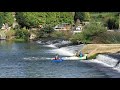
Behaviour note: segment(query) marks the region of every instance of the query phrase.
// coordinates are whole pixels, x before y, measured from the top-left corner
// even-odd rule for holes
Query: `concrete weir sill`
[[[117,64],[118,60],[107,55],[103,55],[101,54],[97,56],[96,59],[100,61],[113,67]]]
[[[105,74],[109,76],[109,78],[120,78],[120,62],[117,66],[116,68],[115,66],[119,60],[115,58],[108,56],[110,55],[104,55],[100,54],[95,58],[97,59],[90,60],[90,62],[94,63],[89,65],[91,65],[95,68],[99,70],[100,71],[104,72]]]

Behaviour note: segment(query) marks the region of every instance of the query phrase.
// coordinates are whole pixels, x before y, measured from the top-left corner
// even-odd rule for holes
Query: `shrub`
[[[100,23],[94,23],[94,22],[86,26],[85,27],[83,30],[83,32],[81,33],[83,37],[82,37],[81,41],[84,42],[88,43],[91,42],[92,39],[95,39],[93,37],[98,35],[99,34],[107,31],[105,27]]]
[[[95,22],[91,23],[84,27],[83,31],[80,33],[78,33],[72,36],[73,37],[69,39],[74,43],[78,43],[76,42],[81,41],[83,43],[93,43],[91,42],[94,38],[93,37],[98,35],[99,34],[107,31],[105,27],[100,23],[93,23]]]
[[[15,35],[15,30],[10,30],[5,33],[6,34],[6,38],[7,40],[12,39]]]
[[[38,35],[38,38],[45,37],[51,37],[51,33],[55,30],[50,26],[47,26],[39,30],[37,37]]]
[[[54,38],[64,38],[65,34],[63,32],[55,31],[50,35]]]
[[[30,34],[30,33],[27,29],[23,28],[22,29],[16,30],[16,31],[15,35],[17,39],[20,39],[29,40]]]
[[[119,27],[119,23],[118,19],[114,18],[109,18],[106,22],[108,28],[111,29],[118,29]]]
[[[75,12],[74,19],[75,23],[78,18],[81,22],[84,21],[89,21],[90,20],[90,16],[89,12]]]

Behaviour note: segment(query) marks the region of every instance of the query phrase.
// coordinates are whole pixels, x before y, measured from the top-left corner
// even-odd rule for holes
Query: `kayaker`
[[[59,55],[57,54],[56,53],[55,60],[58,60],[59,59]]]

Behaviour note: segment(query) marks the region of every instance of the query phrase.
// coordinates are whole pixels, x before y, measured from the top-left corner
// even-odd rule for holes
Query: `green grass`
[[[105,20],[106,19],[112,17],[116,17],[116,12],[104,12],[98,13],[100,12],[96,13],[98,12],[91,12],[91,21],[96,20],[94,21],[100,22],[104,22]]]
[[[27,40],[21,39],[13,39],[13,41],[18,42],[25,42]]]
[[[96,56],[99,54],[97,53],[93,55],[88,58],[89,59],[96,59]]]

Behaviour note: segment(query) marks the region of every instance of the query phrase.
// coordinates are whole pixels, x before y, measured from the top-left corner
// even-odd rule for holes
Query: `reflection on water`
[[[88,65],[83,62],[82,62],[78,60],[68,60],[68,58],[64,61],[59,63],[51,62],[51,59],[55,56],[56,52],[55,53],[55,48],[51,47],[47,47],[43,45],[36,44],[35,42],[22,43],[18,42],[17,43],[13,42],[0,41],[0,77],[15,78],[23,77],[24,78],[36,78],[34,77],[41,78],[89,78],[93,77],[91,78],[103,77],[101,78],[107,77],[104,73],[96,70],[97,69],[92,68]],[[61,53],[60,57],[68,57],[65,53],[64,56]]]

